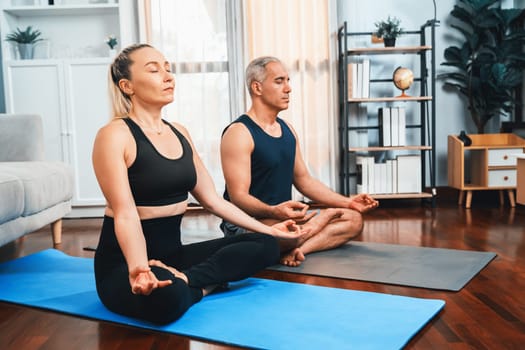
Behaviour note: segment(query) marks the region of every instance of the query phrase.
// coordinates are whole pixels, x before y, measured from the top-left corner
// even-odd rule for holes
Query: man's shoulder
[[[232,121],[223,129],[222,136],[224,136],[226,132],[230,130],[234,130],[240,127],[242,128],[243,122],[243,118],[244,114]],[[232,131],[228,132],[231,133],[231,132]]]
[[[230,123],[224,130],[222,134],[222,139],[229,138],[234,138],[238,140],[246,138],[252,138],[251,133],[248,126],[244,123],[238,118]]]

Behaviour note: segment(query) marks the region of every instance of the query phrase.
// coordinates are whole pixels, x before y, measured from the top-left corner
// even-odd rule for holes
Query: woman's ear
[[[129,96],[132,96],[134,93],[132,87],[132,83],[127,79],[121,79],[119,82],[119,87],[122,92]]]

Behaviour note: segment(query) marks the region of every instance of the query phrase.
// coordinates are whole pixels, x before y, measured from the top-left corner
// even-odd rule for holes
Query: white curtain
[[[176,84],[175,102],[166,108],[166,119],[179,121],[188,128],[198,151],[214,180],[219,194],[224,189],[219,150],[221,132],[226,125],[247,109],[250,102],[243,86],[245,66],[254,58],[264,55],[276,56],[286,64],[289,70],[293,92],[290,107],[280,115],[292,123],[300,138],[301,148],[307,165],[312,174],[333,189],[337,189],[338,156],[336,152],[337,133],[336,82],[336,33],[335,0],[138,0],[141,40],[150,43],[162,51],[174,63]],[[301,199],[296,193],[294,198]]]
[[[227,32],[225,0],[157,0],[151,1],[143,0],[139,3],[139,11],[141,40],[151,44],[165,54],[167,58],[172,64],[172,69],[175,74],[176,88],[174,102],[164,109],[164,119],[180,122],[187,128],[199,154],[203,160],[215,183],[217,192],[222,194],[224,183],[220,161],[219,149],[221,132],[231,119]]]
[[[246,0],[244,4],[247,53],[247,62],[257,57],[267,55],[276,56],[288,66],[292,88],[290,108],[280,114],[282,118],[292,123],[298,135],[303,156],[311,174],[333,189],[338,191],[337,182],[338,156],[336,152],[337,132],[336,65],[335,42],[336,29],[332,24],[336,23],[335,2],[330,0]]]

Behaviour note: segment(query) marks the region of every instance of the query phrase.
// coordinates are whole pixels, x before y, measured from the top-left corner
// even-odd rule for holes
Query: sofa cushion
[[[11,220],[22,215],[24,207],[24,192],[23,183],[15,176],[0,172],[0,224]]]
[[[44,159],[44,145],[43,122],[41,116],[37,115],[15,114],[0,114],[0,162],[7,161],[40,161]]]
[[[34,161],[30,162],[0,162],[0,174],[5,174],[15,176],[21,180],[24,190],[24,206],[23,215],[27,216],[41,211],[57,204],[71,199],[73,192],[73,176],[70,168],[62,162],[47,162]]]

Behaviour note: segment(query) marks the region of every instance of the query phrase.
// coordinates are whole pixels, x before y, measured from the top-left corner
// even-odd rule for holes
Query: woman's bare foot
[[[294,267],[298,266],[305,260],[305,256],[299,248],[296,248],[288,252],[283,255],[280,261],[281,264],[288,266]]]
[[[228,284],[226,281],[225,283],[217,284],[205,287],[206,288],[202,288],[203,296],[203,297],[210,294],[214,292],[222,292],[228,290]]]
[[[188,280],[187,276],[183,273],[172,267],[166,265],[160,261],[158,260],[152,259],[148,261],[149,266],[154,266],[166,269],[172,273],[175,277],[181,279],[187,284],[188,284]]]

